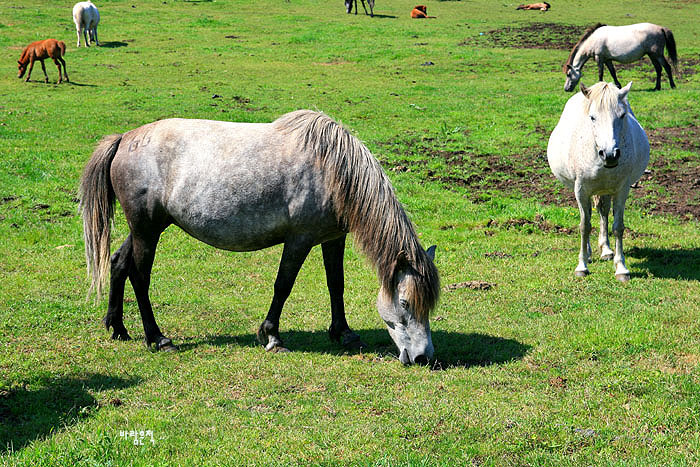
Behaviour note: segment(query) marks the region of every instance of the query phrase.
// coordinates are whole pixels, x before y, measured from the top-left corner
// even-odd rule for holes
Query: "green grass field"
[[[700,26],[700,1],[646,1],[555,2],[548,13],[515,11],[516,2],[428,1],[429,20],[410,20],[411,1],[377,0],[374,17],[346,14],[340,0],[99,1],[101,47],[77,48],[70,3],[0,0],[0,285],[0,463],[10,465],[555,465],[697,465],[700,461],[700,162]],[[147,351],[134,294],[127,286],[125,321],[134,341],[114,342],[100,323],[107,305],[85,300],[88,285],[76,196],[80,174],[99,138],[163,118],[178,117],[264,122],[301,107],[322,110],[343,123],[370,148],[383,165],[425,245],[438,244],[436,263],[444,286],[467,281],[485,281],[491,288],[445,290],[431,320],[436,351],[432,367],[403,367],[374,305],[379,284],[369,263],[350,242],[346,251],[346,306],[349,323],[369,346],[364,352],[347,354],[327,337],[330,313],[320,248],[311,253],[284,308],[280,328],[290,354],[267,354],[253,337],[268,309],[281,246],[249,254],[214,250],[172,227],[163,234],[154,266],[151,295],[160,329],[181,348],[176,354]],[[617,70],[621,82],[635,81],[629,101],[652,141],[651,172],[627,202],[625,251],[632,281],[618,284],[612,264],[595,259],[585,280],[574,278],[578,249],[578,211],[571,196],[550,174],[545,157],[547,140],[567,99],[561,67],[580,31],[597,21],[614,25],[649,21],[671,28],[678,44],[681,74],[673,91],[664,75],[661,92],[652,92],[655,74],[649,60]],[[56,85],[56,67],[47,60],[48,85],[38,64],[28,84],[16,78],[16,61],[26,43],[50,37],[66,41],[69,84]],[[129,231],[119,210],[112,243],[115,248]],[[595,82],[595,63],[586,64],[583,83]]]

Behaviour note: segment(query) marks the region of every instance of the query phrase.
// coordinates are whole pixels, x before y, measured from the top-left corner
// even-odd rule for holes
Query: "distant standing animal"
[[[353,4],[353,0],[345,0],[346,13],[351,14]],[[376,0],[366,0],[370,8],[370,16],[374,17],[373,16],[373,8]],[[365,14],[368,14],[365,4],[365,0],[361,0]],[[354,0],[355,13],[357,16],[357,0]]]
[[[62,64],[66,82],[70,82],[67,72],[65,62],[62,56],[65,55],[66,46],[64,42],[53,39],[47,39],[34,42],[25,47],[18,61],[18,78],[22,78],[27,71],[26,83],[30,80],[31,74],[35,60],[40,60],[45,77],[45,83],[49,82],[48,76],[45,67],[44,60],[48,58],[52,59],[58,68],[59,76],[58,82],[59,84],[64,80],[61,71]]]
[[[540,2],[542,3],[525,4],[521,5],[516,8],[516,10],[533,10],[548,11],[551,7],[550,3],[544,2]]]
[[[572,91],[580,80],[583,66],[587,60],[593,57],[598,65],[598,80],[603,81],[603,65],[607,67],[617,87],[622,87],[616,75],[612,62],[630,63],[638,60],[647,55],[650,59],[657,73],[655,90],[661,90],[661,75],[663,66],[668,76],[671,88],[675,88],[671,67],[664,57],[664,48],[666,48],[670,59],[677,68],[677,53],[675,39],[670,29],[650,23],[642,23],[623,26],[608,26],[598,23],[586,31],[572,50],[563,70],[567,77],[564,88],[566,92]]]
[[[411,12],[411,17],[414,18],[437,18],[434,16],[428,16],[427,13],[427,7],[424,5],[418,5],[414,7],[414,8]]]
[[[624,210],[630,186],[641,177],[649,161],[649,144],[646,134],[634,116],[627,97],[631,87],[631,82],[620,90],[610,83],[599,82],[589,88],[581,84],[581,91],[569,99],[558,123],[550,136],[547,152],[550,168],[557,179],[574,191],[581,217],[580,225],[581,241],[576,276],[586,276],[589,272],[587,265],[591,260],[592,253],[589,239],[591,228],[591,197],[593,196],[600,219],[599,245],[602,260],[614,259],[616,278],[623,282],[628,281],[631,275],[626,267],[623,252]],[[615,239],[615,252],[611,250],[608,239],[608,217],[611,201],[614,215],[613,232]]]
[[[84,36],[85,46],[89,47],[89,42],[91,41],[99,46],[99,43],[97,35],[97,29],[100,19],[100,15],[96,6],[90,1],[84,1],[75,4],[73,8],[73,20],[76,26],[77,34],[77,47],[80,47],[81,34]]]
[[[253,251],[284,243],[284,247],[268,315],[257,332],[258,338],[268,351],[285,351],[279,333],[279,317],[299,270],[313,245],[321,244],[331,307],[330,337],[349,347],[361,345],[360,338],[347,325],[343,300],[343,260],[346,235],[352,231],[355,241],[377,268],[381,287],[377,301],[377,309],[398,349],[400,362],[426,364],[434,353],[428,317],[439,296],[439,276],[433,262],[434,247],[424,250],[385,173],[366,147],[340,125],[322,113],[303,110],[289,113],[269,124],[176,119],[157,121],[125,133],[106,137],[101,141],[84,170],[81,182],[81,205],[88,270],[93,279],[91,288],[100,296],[107,272],[111,268],[109,302],[104,324],[113,330],[112,339],[130,340],[123,322],[123,297],[127,276],[134,289],[144,327],[146,342],[166,351],[175,348],[156,325],[148,293],[152,266],[160,233],[173,223],[194,237],[214,247],[232,251]],[[119,200],[131,232],[110,260],[110,235],[115,199]]]

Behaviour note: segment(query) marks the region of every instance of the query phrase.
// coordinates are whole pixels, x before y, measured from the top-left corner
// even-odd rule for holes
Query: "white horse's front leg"
[[[614,197],[613,204],[614,217],[613,228],[613,233],[615,237],[615,251],[613,260],[615,267],[615,277],[622,282],[626,282],[630,280],[630,271],[626,268],[623,250],[624,217],[624,209],[627,196],[629,189],[624,189]],[[625,185],[629,186],[629,182]]]
[[[610,246],[609,241],[608,227],[609,221],[608,222],[611,202],[611,196],[605,195],[606,196],[595,197],[594,199],[596,208],[600,216],[600,227],[598,244],[601,251],[601,260],[612,260],[614,253]]]
[[[577,186],[575,189],[575,193],[579,208],[580,214],[580,233],[581,239],[578,265],[575,270],[575,275],[579,277],[583,277],[589,274],[587,265],[590,261],[591,255],[590,239],[591,225],[590,221],[591,217],[591,202],[590,195]]]

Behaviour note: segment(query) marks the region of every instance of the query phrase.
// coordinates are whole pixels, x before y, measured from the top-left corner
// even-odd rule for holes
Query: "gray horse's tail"
[[[677,52],[675,40],[673,34],[670,29],[664,27],[662,28],[666,41],[666,47],[670,58],[674,67],[678,72]]]
[[[94,291],[97,299],[101,298],[110,266],[109,259],[112,221],[114,213],[115,195],[110,178],[110,167],[122,138],[121,133],[104,137],[97,146],[83,172],[80,185],[80,209],[83,219],[83,233],[88,275],[91,281],[88,296]]]

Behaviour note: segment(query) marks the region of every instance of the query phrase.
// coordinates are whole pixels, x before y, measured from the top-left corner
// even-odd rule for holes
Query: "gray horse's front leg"
[[[331,339],[339,343],[347,349],[359,349],[366,346],[362,341],[359,335],[351,330],[346,320],[343,297],[344,291],[344,275],[343,262],[345,242],[346,236],[344,235],[337,239],[322,243],[323,258],[331,304],[331,310],[332,320],[328,331]]]
[[[615,277],[621,282],[626,282],[630,280],[630,271],[626,268],[623,250],[624,217],[624,209],[627,196],[629,189],[617,194],[614,198],[613,203],[614,222],[613,223],[613,233],[615,237],[615,254],[613,259],[615,267]]]
[[[578,264],[575,270],[576,277],[583,277],[589,274],[587,265],[590,261],[591,255],[590,241],[591,223],[591,202],[590,195],[582,192],[581,187],[576,187],[575,193],[579,208],[580,214],[580,234],[581,238]]]
[[[594,198],[596,210],[599,212],[600,218],[600,227],[598,244],[601,251],[601,260],[609,260],[613,259],[614,251],[610,248],[608,231],[610,204],[611,206],[611,196],[606,195],[604,196],[596,197]]]
[[[312,246],[303,240],[294,239],[285,242],[283,252],[274,287],[273,299],[266,318],[258,329],[257,336],[260,343],[264,345],[266,350],[276,352],[289,350],[284,347],[279,334],[279,320],[283,306],[290,293],[298,273]]]

